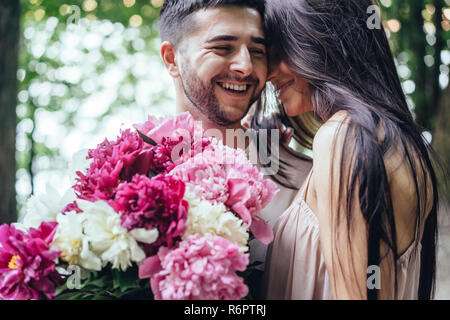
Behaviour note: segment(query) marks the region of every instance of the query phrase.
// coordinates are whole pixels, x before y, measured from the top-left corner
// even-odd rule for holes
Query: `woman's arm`
[[[320,229],[320,242],[335,299],[367,299],[367,251],[368,233],[365,220],[360,209],[358,193],[359,186],[356,182],[353,188],[353,197],[351,203],[345,204],[351,188],[350,175],[353,168],[354,153],[351,144],[347,143],[344,150],[346,157],[345,163],[341,163],[341,158],[344,139],[348,128],[344,113],[336,116],[321,127],[314,140],[313,150],[314,156],[313,177],[317,195],[317,213]]]

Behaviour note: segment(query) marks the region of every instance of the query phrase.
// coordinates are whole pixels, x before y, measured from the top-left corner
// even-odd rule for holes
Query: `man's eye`
[[[262,50],[258,49],[255,49],[251,50],[252,53],[258,55],[265,55],[265,52]]]
[[[216,46],[218,47],[214,47],[211,49],[222,51],[228,51],[232,48],[225,46]]]

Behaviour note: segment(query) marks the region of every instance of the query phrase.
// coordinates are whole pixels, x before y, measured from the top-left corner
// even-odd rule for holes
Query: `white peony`
[[[227,211],[225,205],[221,203],[214,203],[198,198],[194,193],[187,191],[184,198],[189,204],[188,216],[186,230],[182,237],[185,239],[190,235],[198,234],[201,236],[210,236],[214,235],[222,237],[230,241],[238,244],[241,252],[245,252],[248,251],[247,243],[249,238],[248,227],[241,219],[237,217],[231,212]]]
[[[25,226],[24,224],[19,222],[16,222],[11,224],[12,225],[18,230],[23,231],[21,232],[28,233],[29,231],[29,227]],[[1,243],[0,246],[1,248]]]
[[[93,202],[78,200],[78,207],[83,211],[87,218],[85,222],[85,233],[90,244],[92,251],[101,257],[103,267],[110,261],[113,269],[120,269],[124,272],[134,262],[139,263],[145,258],[145,254],[143,250],[138,244],[135,238],[124,228],[120,225],[120,215],[113,210],[106,202],[102,201]]]
[[[68,169],[68,173],[71,184],[73,186],[76,182],[76,178],[79,176],[75,173],[79,171],[86,175],[87,170],[89,167],[92,161],[92,159],[87,159],[89,149],[82,149],[74,154],[72,158],[72,160],[69,164]]]
[[[147,229],[141,228],[137,228],[130,231],[129,232],[132,237],[139,242],[150,244],[154,242],[158,239],[159,235],[159,233],[157,229],[145,230]]]
[[[86,215],[83,213],[77,213],[73,211],[65,214],[59,214],[56,219],[58,224],[56,233],[51,245],[53,250],[61,251],[60,258],[70,264],[68,265],[78,265],[86,269],[96,271],[101,270],[101,259],[90,250],[88,240],[84,232],[84,224],[86,220]]]
[[[28,228],[32,227],[37,229],[43,221],[50,222],[55,222],[58,214],[62,212],[66,205],[72,202],[77,198],[72,188],[67,190],[63,196],[50,184],[46,184],[46,194],[34,195],[27,200],[25,211],[25,215],[23,218],[23,225]]]

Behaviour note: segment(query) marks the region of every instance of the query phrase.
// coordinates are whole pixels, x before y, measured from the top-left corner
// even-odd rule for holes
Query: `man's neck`
[[[223,127],[225,126],[220,126],[208,120],[204,120],[206,121],[202,121],[202,126],[205,131],[206,135],[214,136],[221,139],[226,146],[236,149],[238,148],[245,149],[247,148],[247,142],[245,138],[245,133],[246,129],[242,126],[240,122],[229,126]]]
[[[244,136],[245,136],[246,129],[242,126],[240,122],[227,126],[221,126],[209,120],[207,116],[200,112],[194,107],[190,108],[186,106],[181,104],[177,104],[177,113],[179,114],[183,112],[190,112],[195,120],[201,122],[202,127],[205,132],[206,136],[213,136],[220,140],[222,140],[224,144],[232,148],[240,148],[245,149],[248,147],[248,143]]]

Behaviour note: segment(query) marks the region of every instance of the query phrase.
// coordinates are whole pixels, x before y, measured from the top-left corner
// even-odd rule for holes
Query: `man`
[[[226,131],[231,129],[244,132],[241,122],[254,102],[258,100],[266,82],[267,74],[267,51],[262,23],[264,15],[264,0],[166,0],[160,14],[159,25],[162,42],[161,55],[167,70],[174,80],[176,91],[177,113],[189,111],[197,121],[201,121],[205,130],[213,129],[220,132],[222,137],[226,137]],[[274,201],[259,215],[273,227],[278,216],[289,206],[297,191],[281,187]],[[264,261],[267,247],[254,239],[250,244],[251,250],[251,261]],[[303,181],[311,166],[307,161],[301,165],[300,176],[296,181]],[[260,278],[252,289],[254,297],[261,298]],[[235,140],[227,141],[223,142],[232,147],[237,147]],[[263,264],[259,269],[263,271]]]
[[[161,54],[167,70],[174,79],[177,99],[177,112],[189,111],[197,121],[201,121],[205,130],[212,128],[219,129],[225,137],[225,129],[241,129],[241,120],[247,113],[250,107],[258,98],[265,85],[267,74],[267,57],[262,22],[262,16],[264,12],[264,2],[252,0],[245,1],[237,0],[220,1],[216,0],[171,0],[165,2],[160,14],[159,26],[162,41]]]

